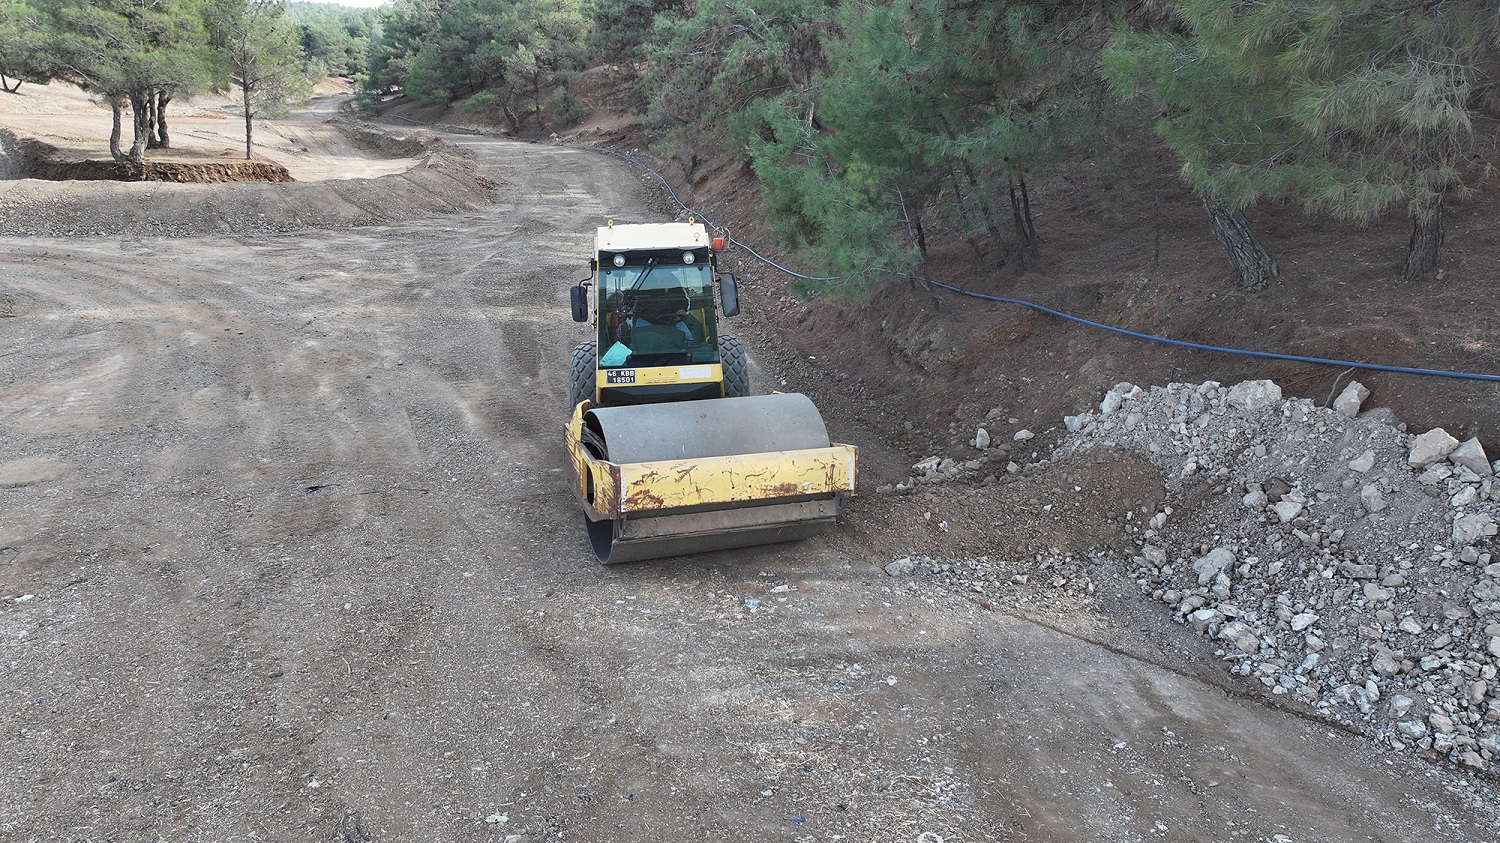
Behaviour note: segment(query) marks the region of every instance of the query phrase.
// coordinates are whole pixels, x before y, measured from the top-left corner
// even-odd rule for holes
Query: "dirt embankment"
[[[151,161],[139,166],[96,161],[58,161],[36,151],[52,148],[41,141],[17,139],[6,144],[26,161],[9,166],[32,177],[0,182],[0,235],[81,236],[143,232],[159,236],[186,236],[296,230],[309,227],[335,228],[396,222],[480,208],[491,203],[499,184],[476,173],[466,153],[430,135],[411,133],[374,142],[374,132],[347,120],[329,124],[352,135],[356,144],[396,157],[421,156],[400,172],[369,179],[327,179],[294,182],[286,167],[270,162],[197,162]],[[232,192],[202,191],[203,184],[247,182]],[[141,171],[158,177],[121,180],[101,173],[130,174]],[[85,192],[75,182],[93,177],[101,182]]]
[[[285,167],[279,164],[261,161],[194,163],[159,161],[132,162],[128,161],[59,160],[57,147],[35,139],[18,137],[12,132],[0,128],[0,146],[6,155],[14,155],[19,159],[8,168],[12,178],[26,178],[59,181],[77,180],[146,181],[181,183],[290,182],[293,178]]]

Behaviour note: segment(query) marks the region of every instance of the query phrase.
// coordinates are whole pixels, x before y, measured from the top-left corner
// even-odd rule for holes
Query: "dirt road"
[[[564,478],[560,440],[568,351],[584,333],[567,319],[566,283],[582,275],[589,228],[609,216],[641,219],[641,180],[617,162],[562,148],[460,138],[501,191],[492,209],[389,227],[223,238],[0,239],[0,837],[6,840],[679,841],[1493,840],[1500,829],[1486,782],[1375,751],[1358,739],[1236,697],[1195,679],[1171,658],[1207,658],[1192,639],[1175,655],[1136,645],[1124,629],[1105,646],[916,580],[889,578],[859,519],[883,518],[880,501],[859,502],[847,529],[804,543],[602,569],[592,559]],[[875,463],[908,459],[860,441]]]

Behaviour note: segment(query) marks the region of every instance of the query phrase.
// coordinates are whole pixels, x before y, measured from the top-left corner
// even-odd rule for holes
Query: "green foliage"
[[[811,250],[824,274],[840,280],[799,282],[799,293],[831,292],[855,298],[884,280],[911,271],[921,259],[913,236],[890,237],[895,219],[911,220],[900,184],[890,169],[855,156],[838,162],[814,135],[807,122],[772,103],[763,104],[762,113],[766,136],[752,140],[750,150],[757,177],[761,183],[775,231],[788,246]]]
[[[1028,184],[1087,141],[1095,129],[1087,80],[1091,66],[1075,35],[1091,21],[1057,13],[1042,3],[977,4],[940,0],[899,0],[883,5],[847,5],[837,28],[844,36],[826,42],[828,70],[812,89],[812,103],[784,95],[758,112],[766,122],[749,148],[781,232],[824,259],[825,272],[855,278],[857,288],[918,268],[928,249],[926,230],[933,225],[962,233],[984,265],[1002,265],[1012,255],[1029,262],[1037,244],[1028,201]]]
[[[646,47],[654,41],[653,27],[658,16],[664,15],[668,18],[681,18],[694,4],[689,0],[585,0],[581,10],[589,22],[588,50],[596,59],[605,63],[630,66],[647,58]]]
[[[366,87],[372,90],[399,90],[428,102],[444,104],[481,90],[490,89],[500,98],[500,108],[514,122],[539,110],[542,91],[566,73],[582,66],[587,23],[578,0],[399,0],[388,11],[372,53]]]
[[[464,113],[472,115],[479,115],[498,111],[500,100],[494,93],[487,91],[480,91],[471,96],[461,104],[461,109]]]
[[[41,14],[24,0],[0,0],[0,85],[14,94],[21,82],[46,83],[55,73],[51,42],[44,28]]]
[[[369,56],[372,45],[379,35],[382,17],[382,10],[370,8],[353,8],[330,3],[310,2],[288,2],[286,6],[286,20],[295,27],[304,62],[312,69],[320,69],[322,75],[360,77],[367,73]]]
[[[212,38],[240,94],[246,129],[246,159],[252,156],[252,119],[256,116],[283,116],[289,101],[305,99],[311,92],[311,83],[303,74],[299,57],[301,52],[298,29],[286,20],[285,4],[279,0],[212,0],[207,18]]]
[[[202,0],[49,0],[43,7],[48,13],[54,34],[58,73],[106,97],[121,97],[133,90],[160,88],[184,95],[203,90],[213,78],[213,60],[204,30]]]
[[[1122,95],[1147,94],[1165,112],[1156,129],[1181,159],[1183,178],[1201,193],[1236,209],[1264,199],[1297,201],[1305,210],[1363,223],[1403,204],[1416,217],[1431,212],[1447,190],[1463,185],[1463,163],[1472,133],[1471,101],[1500,29],[1493,5],[1478,1],[1409,3],[1404,0],[1277,0],[1252,4],[1183,0],[1170,5],[1182,27],[1177,31],[1119,29],[1105,57],[1104,72]]]
[[[811,103],[817,78],[825,68],[824,43],[835,31],[836,0],[724,0],[720,3],[698,3],[690,17],[668,12],[657,15],[652,41],[643,48],[650,62],[644,84],[651,96],[648,113],[657,131],[681,130],[703,138],[714,137],[735,147],[754,126],[754,117],[762,100],[778,99],[794,109]]]
[[[588,115],[588,109],[573,92],[568,86],[564,85],[555,90],[546,103],[547,108],[559,125],[565,127],[575,125]]]
[[[373,115],[377,113],[379,103],[378,96],[371,92],[365,91],[355,92],[353,100],[353,105],[356,111],[362,114]]]

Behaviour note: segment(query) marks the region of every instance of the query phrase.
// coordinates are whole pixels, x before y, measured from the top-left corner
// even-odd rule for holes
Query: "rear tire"
[[[572,353],[570,368],[570,387],[568,408],[570,412],[582,401],[593,401],[595,396],[597,361],[597,340],[591,340],[577,346]]]
[[[719,351],[723,368],[725,397],[744,397],[750,395],[748,363],[743,344],[738,338],[730,335],[720,335],[719,340]]]

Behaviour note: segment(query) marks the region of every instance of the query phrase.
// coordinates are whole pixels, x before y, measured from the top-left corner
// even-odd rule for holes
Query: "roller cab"
[[[594,337],[573,350],[566,440],[574,484],[594,550],[603,563],[623,562],[804,538],[831,525],[856,487],[857,449],[830,442],[822,418],[809,399],[796,394],[751,396],[746,355],[740,341],[720,330],[720,319],[740,312],[735,276],[716,272],[723,239],[710,237],[702,223],[604,225],[596,230],[590,277],[572,286],[572,319],[592,323]]]

